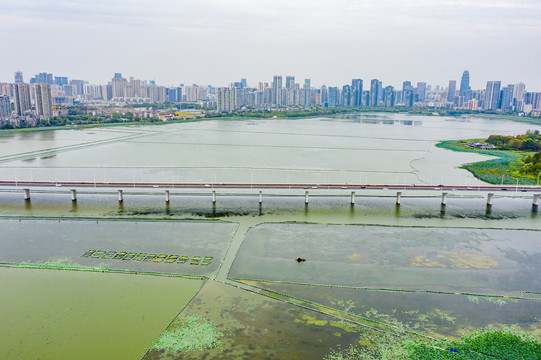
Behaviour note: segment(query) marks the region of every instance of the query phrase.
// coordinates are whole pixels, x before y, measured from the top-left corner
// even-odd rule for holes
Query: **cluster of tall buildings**
[[[350,84],[339,86],[329,86],[313,87],[310,79],[305,79],[299,84],[293,76],[275,75],[270,83],[260,81],[256,87],[249,87],[246,79],[232,83],[227,87],[200,86],[200,85],[167,87],[158,85],[153,81],[149,81],[123,77],[121,73],[116,73],[108,84],[90,84],[84,80],[69,79],[64,76],[54,76],[50,73],[40,73],[31,78],[29,83],[25,83],[22,72],[17,71],[14,77],[14,83],[0,83],[0,124],[10,120],[19,124],[34,124],[40,121],[46,121],[55,115],[56,107],[69,106],[79,103],[96,105],[114,103],[126,104],[135,103],[197,103],[202,107],[226,113],[239,110],[284,109],[295,109],[315,106],[328,107],[429,107],[495,111],[493,110],[521,112],[541,116],[541,92],[527,92],[524,83],[513,84],[502,87],[501,81],[488,81],[485,89],[471,90],[469,71],[464,71],[459,84],[454,80],[450,80],[447,87],[432,86],[424,82],[413,83],[409,81],[403,81],[401,88],[385,85],[378,79],[368,81],[358,78],[352,79]]]
[[[417,82],[415,86],[409,81],[404,81],[400,90],[392,86],[384,86],[380,80],[374,78],[364,85],[363,79],[352,79],[351,84],[347,84],[340,87],[328,87],[324,85],[318,89],[310,86],[311,80],[306,78],[302,85],[295,83],[295,76],[287,76],[284,88],[282,76],[276,75],[270,84],[260,82],[256,88],[248,87],[245,78],[226,87],[218,88],[216,100],[218,112],[230,112],[245,108],[274,107],[318,106],[327,107],[432,107],[476,110],[480,109],[525,112],[529,113],[541,110],[541,93],[526,92],[524,83],[513,84],[501,89],[501,82],[495,81],[488,81],[486,89],[476,90],[471,90],[469,71],[464,71],[458,90],[456,80],[451,80],[446,88],[438,86],[433,87],[424,82]]]
[[[14,122],[16,126],[25,125],[35,125],[39,121],[48,121],[54,116],[53,111],[53,103],[51,93],[51,88],[49,84],[42,82],[30,84],[24,83],[21,72],[15,72],[15,83],[9,85],[13,86],[0,86],[0,124],[3,125],[7,122]],[[13,104],[14,111],[12,111],[11,100]]]
[[[179,103],[183,102],[194,103],[198,102],[205,106],[212,106],[215,102],[215,88],[211,86],[200,86],[195,84],[191,86],[180,85],[175,87],[168,87],[156,85],[154,81],[148,81],[131,78],[126,80],[121,73],[115,73],[109,84],[91,84],[84,80],[71,80],[64,76],[54,76],[50,73],[40,73],[31,78],[29,82],[25,84],[22,72],[16,71],[14,78],[14,83],[0,83],[0,126],[9,121],[18,126],[27,124],[34,125],[39,121],[46,121],[57,115],[54,108],[71,106],[76,103],[97,104],[113,102],[118,103]]]

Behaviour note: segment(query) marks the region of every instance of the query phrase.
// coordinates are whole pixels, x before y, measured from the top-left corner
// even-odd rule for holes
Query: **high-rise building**
[[[353,100],[351,88],[349,85],[344,85],[342,89],[341,96],[341,105],[345,107],[351,107],[353,103]]]
[[[280,106],[282,105],[282,76],[276,75],[273,77],[272,90],[272,104]]]
[[[459,93],[460,96],[465,96],[468,91],[471,90],[470,87],[470,80],[469,71],[467,70],[466,69],[463,73],[461,80],[460,88]]]
[[[22,83],[23,81],[23,73],[21,71],[17,71],[14,73],[14,77],[15,83]]]
[[[51,91],[51,85],[44,83],[39,83],[34,85],[34,89],[35,107],[36,116],[42,120],[50,120],[53,115],[53,111]]]
[[[111,82],[112,88],[112,97],[115,98],[125,98],[127,95],[127,88],[128,84],[127,79],[121,77],[121,73],[115,73],[113,78]],[[117,75],[120,75],[120,77],[117,77]]]
[[[487,83],[484,102],[482,107],[486,110],[495,110],[499,108],[500,100],[500,95],[501,81],[488,81]]]
[[[303,88],[306,89],[310,89],[311,87],[311,79],[305,79],[304,82]]]
[[[31,104],[30,85],[26,83],[14,83],[14,97],[15,113],[19,116],[23,116],[27,110],[31,110]]]
[[[70,80],[69,84],[75,86],[76,90],[76,95],[83,95],[84,85],[89,82],[84,80]]]
[[[242,89],[247,88],[247,82],[246,78],[242,78],[240,84],[241,82],[240,86]]]
[[[295,76],[286,76],[286,89],[294,89],[295,87]]]
[[[518,101],[522,101],[524,96],[525,90],[525,84],[523,83],[518,83],[513,86],[513,100]]]
[[[69,84],[68,83],[68,77],[62,76],[55,76],[54,79],[54,84],[61,86]]]
[[[418,82],[417,85],[416,89],[415,94],[416,97],[418,102],[424,102],[426,97],[426,82]]]
[[[122,74],[120,73],[114,73],[114,78],[122,78]]]
[[[231,112],[236,109],[235,102],[235,91],[238,89],[233,88],[223,87],[217,89],[217,108],[218,112]]]
[[[370,106],[378,106],[379,102],[379,95],[380,91],[381,83],[378,79],[372,79],[371,81],[370,96]]]
[[[339,105],[340,101],[340,92],[338,88],[339,87],[329,87],[328,90],[328,106],[330,107],[334,107]]]
[[[352,84],[351,86],[352,88],[353,106],[362,106],[362,100],[363,84],[363,80],[361,79],[352,79]]]
[[[384,106],[387,107],[394,107],[395,103],[395,92],[393,86],[387,86],[386,88],[385,86],[383,97]]]
[[[324,85],[321,87],[320,100],[320,104],[325,107],[329,106],[328,101],[328,90],[326,85]]]
[[[450,80],[449,83],[447,95],[447,102],[452,103],[454,103],[456,94],[456,80]]]
[[[412,85],[410,81],[404,81],[403,84],[403,89],[401,90],[405,91],[414,89],[413,88]]]
[[[513,106],[513,95],[514,85],[507,85],[509,86],[503,88],[501,92],[501,97],[500,106],[499,108],[504,111],[508,111],[512,110]]]
[[[54,83],[53,79],[53,75],[50,73],[43,72],[43,73],[36,74],[35,77],[30,79],[30,83],[34,84],[39,83],[46,83],[50,85],[51,85]]]
[[[10,100],[9,96],[5,95],[0,95],[0,120],[6,120],[10,118],[11,114],[11,107]]]

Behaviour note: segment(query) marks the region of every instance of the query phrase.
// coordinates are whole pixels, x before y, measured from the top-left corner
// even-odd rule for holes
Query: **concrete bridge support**
[[[118,200],[119,202],[123,202],[123,190],[118,190]]]
[[[351,205],[354,205],[355,203],[355,192],[351,192]]]
[[[396,197],[396,205],[400,205],[401,201],[401,198],[402,192],[397,192]]]
[[[215,204],[216,202],[216,191],[213,190],[212,193],[212,203]]]
[[[445,193],[442,193],[441,205],[444,206],[445,206],[447,201],[447,197],[448,193],[444,192]]]
[[[77,193],[76,189],[70,189],[71,193],[71,198],[72,202],[78,201],[77,200]]]
[[[26,188],[24,190],[23,188],[24,194],[24,199],[26,200],[30,200],[30,189]]]
[[[308,204],[309,202],[309,191],[305,191],[305,204]]]
[[[532,205],[536,207],[538,206],[538,202],[539,200],[540,194],[534,194],[533,197],[533,201]]]
[[[487,196],[487,206],[492,206],[494,193],[488,193]]]
[[[165,199],[166,203],[169,203],[170,201],[170,194],[169,190],[165,190]]]

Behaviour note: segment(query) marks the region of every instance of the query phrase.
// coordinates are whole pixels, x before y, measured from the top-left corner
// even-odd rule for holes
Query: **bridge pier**
[[[70,189],[71,193],[71,198],[72,202],[78,201],[77,200],[77,193],[76,189]]]
[[[23,188],[24,194],[24,199],[27,200],[25,201],[30,200],[30,189],[26,188],[24,190]]]
[[[493,199],[494,193],[488,193],[487,196],[487,206],[492,206]]]
[[[170,194],[169,190],[165,190],[165,199],[166,203],[169,203],[170,201]]]
[[[213,190],[212,193],[212,203],[215,204],[216,202],[216,191]]]
[[[448,193],[444,192],[445,193],[442,193],[441,205],[444,206],[446,205],[447,197]]]
[[[401,198],[402,192],[397,192],[396,197],[396,205],[400,205],[401,201]]]
[[[259,191],[259,203],[261,206],[262,202],[262,191]]]
[[[118,190],[118,200],[119,202],[123,202],[123,190]]]
[[[308,204],[309,202],[309,191],[305,191],[305,204]]]
[[[533,197],[533,201],[532,205],[536,207],[538,206],[538,202],[540,195],[541,194],[534,194]]]
[[[351,205],[354,205],[355,203],[355,192],[351,192]]]

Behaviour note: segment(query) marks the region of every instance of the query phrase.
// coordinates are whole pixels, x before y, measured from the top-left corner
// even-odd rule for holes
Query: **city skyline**
[[[519,80],[508,82],[501,80],[497,80],[493,77],[479,80],[482,84],[478,87],[471,85],[470,74],[470,70],[463,70],[460,74],[441,83],[434,83],[427,81],[406,79],[398,80],[397,83],[388,83],[384,81],[381,75],[377,75],[365,77],[349,77],[349,80],[342,82],[318,83],[317,78],[309,77],[301,77],[294,74],[279,74],[275,73],[269,78],[248,81],[246,77],[240,78],[243,83],[242,87],[257,88],[262,84],[268,84],[270,87],[277,76],[284,79],[283,83],[280,87],[289,88],[289,82],[306,87],[308,80],[308,87],[319,88],[323,86],[341,86],[349,83],[353,80],[369,81],[376,79],[381,83],[398,88],[403,86],[404,83],[419,84],[417,83],[425,84],[430,89],[447,89],[452,83],[455,90],[462,96],[465,90],[481,89],[485,89],[487,82],[494,81],[502,82],[500,84],[525,84],[525,81]],[[0,78],[0,84],[14,84],[19,82],[32,83],[36,84],[42,82],[59,85],[73,85],[80,89],[79,93],[82,93],[82,89],[85,84],[103,85],[108,84],[113,84],[120,78],[129,81],[140,81],[143,83],[168,87],[189,86],[212,87],[234,87],[237,83],[240,87],[240,82],[231,79],[225,84],[193,82],[187,82],[173,83],[165,81],[164,83],[158,82],[152,79],[146,79],[132,75],[126,75],[122,72],[114,72],[103,82],[94,82],[90,81],[86,78],[76,79],[64,73],[62,75],[46,72],[38,72],[33,75],[27,75],[23,70],[17,70],[12,72],[11,79],[5,80]],[[541,88],[537,89],[529,86],[527,90],[534,91],[539,91]]]
[[[85,79],[92,83],[105,83],[110,73],[119,71],[169,86],[181,83],[195,83],[225,86],[234,78],[247,78],[249,83],[271,78],[277,73],[294,74],[299,78],[312,78],[314,86],[348,83],[351,78],[378,78],[384,83],[399,86],[404,79],[446,86],[449,80],[457,80],[464,69],[471,71],[471,88],[483,88],[487,80],[498,79],[504,83],[526,82],[532,89],[541,89],[541,75],[535,62],[541,53],[536,43],[541,35],[541,22],[536,15],[541,9],[541,3],[531,0],[516,2],[505,0],[468,2],[460,0],[445,0],[435,3],[425,0],[412,1],[404,4],[396,0],[355,2],[340,0],[332,3],[321,1],[261,1],[256,3],[240,0],[224,2],[209,0],[195,2],[164,0],[152,2],[118,0],[113,4],[99,0],[91,3],[76,1],[62,2],[28,0],[3,4],[0,25],[4,47],[12,54],[1,61],[0,80],[11,82],[16,69],[31,74],[47,71],[58,74],[65,73],[76,79]]]

